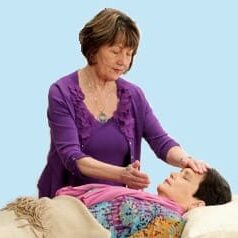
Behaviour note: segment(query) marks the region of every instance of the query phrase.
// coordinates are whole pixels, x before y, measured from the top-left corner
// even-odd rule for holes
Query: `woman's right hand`
[[[150,183],[148,175],[139,171],[140,165],[140,163],[137,159],[136,161],[126,167],[123,171],[121,175],[121,177],[122,183],[126,184],[128,188],[137,189],[143,189],[148,187]]]

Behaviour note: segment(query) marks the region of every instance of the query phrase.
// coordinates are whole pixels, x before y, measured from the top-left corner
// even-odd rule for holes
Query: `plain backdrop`
[[[0,2],[0,60],[1,64],[0,85],[0,169],[0,207],[19,196],[27,195],[37,196],[36,184],[40,174],[45,165],[49,144],[49,130],[46,117],[48,88],[57,79],[84,66],[86,60],[81,56],[78,40],[78,32],[96,13],[106,7],[116,8],[126,13],[135,20],[141,32],[141,43],[132,70],[124,77],[143,88],[144,92],[152,107],[166,131],[181,144],[188,153],[199,159],[207,161],[210,165],[216,167],[227,179],[231,185],[233,193],[238,193],[237,173],[238,123],[237,105],[238,99],[238,28],[238,1],[221,0],[140,1],[108,1],[104,0],[90,1],[45,1],[30,1],[25,0],[19,1],[8,0]],[[177,169],[158,160],[144,141],[142,151],[142,170],[149,174],[152,183],[147,191],[156,193],[156,185],[160,182],[172,171]]]

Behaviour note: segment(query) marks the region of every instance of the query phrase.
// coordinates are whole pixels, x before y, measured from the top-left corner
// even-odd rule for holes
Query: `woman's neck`
[[[106,89],[106,88],[110,87],[111,84],[112,86],[112,82],[107,80],[107,79],[100,76],[99,72],[97,72],[94,66],[91,66],[89,65],[85,67],[80,71],[83,72],[85,82],[86,80],[89,85],[90,83],[90,86],[95,88],[96,90],[105,91]]]

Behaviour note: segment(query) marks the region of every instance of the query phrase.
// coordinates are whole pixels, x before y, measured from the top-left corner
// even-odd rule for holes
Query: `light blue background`
[[[165,1],[78,1],[25,1],[10,1],[0,2],[0,59],[1,63],[0,104],[1,115],[0,132],[0,162],[1,171],[0,176],[0,207],[20,195],[37,195],[36,184],[39,176],[46,162],[46,157],[49,145],[49,132],[46,116],[48,87],[58,78],[83,66],[85,61],[80,52],[78,41],[78,31],[101,9],[107,7],[117,8],[129,14],[137,23],[141,30],[142,35],[140,48],[132,70],[126,75],[127,79],[141,86],[165,129],[192,155],[207,162],[218,169],[229,181],[234,193],[238,193],[237,174],[237,156],[238,115],[237,111],[238,91],[237,81],[238,77],[238,35],[237,31],[238,19],[238,6],[237,1],[226,0],[222,1],[197,0]],[[157,185],[169,172],[176,169],[156,159],[145,142],[142,153],[142,169],[149,174],[152,182],[149,191],[154,193]]]

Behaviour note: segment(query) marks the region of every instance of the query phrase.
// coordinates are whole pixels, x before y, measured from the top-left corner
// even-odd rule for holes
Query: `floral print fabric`
[[[89,209],[102,226],[111,231],[111,237],[114,238],[120,237],[121,238],[127,237],[134,238],[144,237],[143,238],[149,237],[157,238],[167,238],[171,237],[176,238],[181,236],[182,231],[185,224],[185,221],[180,214],[176,213],[176,212],[164,207],[157,203],[146,201],[128,196],[122,196],[111,201],[103,202],[97,204],[89,207]]]

